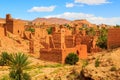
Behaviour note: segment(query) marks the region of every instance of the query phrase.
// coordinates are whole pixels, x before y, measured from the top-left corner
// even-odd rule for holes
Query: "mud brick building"
[[[66,30],[65,28],[61,28],[60,31],[56,32],[53,32],[53,34],[49,36],[49,43],[42,42],[43,44],[41,45],[45,46],[45,48],[41,48],[40,51],[40,59],[48,61],[58,62],[60,63],[64,63],[65,59],[68,54],[72,52],[76,53],[79,57],[81,59],[86,59],[87,57],[88,52],[90,51],[93,43],[92,39],[93,41],[93,39],[85,34],[86,33],[84,30],[82,34],[78,33],[72,34],[68,34],[67,35]]]
[[[96,40],[93,38],[95,37],[91,37],[87,35],[86,36],[86,32],[84,29],[81,33],[79,29],[79,28],[83,26],[85,24],[87,24],[88,27],[91,27],[91,24],[90,24],[84,20],[77,22],[81,22],[78,24],[76,23],[74,27],[74,25],[69,28],[68,28],[63,25],[41,25],[35,25],[33,24],[27,25],[26,26],[24,22],[20,20],[12,19],[11,15],[9,14],[7,14],[6,17],[6,23],[0,23],[0,37],[2,36],[6,36],[7,34],[7,32],[9,32],[16,35],[19,35],[21,38],[26,39],[29,41],[29,52],[35,54],[37,51],[39,55],[39,51],[40,53],[40,59],[48,61],[58,62],[60,63],[64,63],[66,57],[69,53],[73,52],[78,55],[80,59],[86,59],[88,54],[88,53],[92,52],[92,50],[96,51],[96,46],[95,48]],[[49,35],[46,30],[52,26],[52,34]],[[35,31],[34,32],[28,31],[25,29],[33,27]]]

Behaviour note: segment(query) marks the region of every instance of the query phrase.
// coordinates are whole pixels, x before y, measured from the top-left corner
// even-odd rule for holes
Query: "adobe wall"
[[[62,50],[60,49],[54,49],[50,50],[46,49],[40,49],[40,59],[43,60],[55,62],[62,63],[61,60],[62,62]]]
[[[72,53],[76,53],[79,57],[81,59],[86,59],[87,57],[87,46],[85,45],[79,45],[73,48],[57,49],[40,49],[40,59],[43,60],[55,62],[61,63],[65,63],[65,59],[68,54],[74,52]]]
[[[82,38],[82,40],[81,44],[83,44],[87,45],[87,52],[90,53],[91,52],[92,44],[93,42],[92,43],[93,40],[91,39],[93,38],[88,36],[84,36],[80,38]]]
[[[21,22],[23,21],[17,20],[12,19],[10,14],[7,14],[6,17],[6,26],[5,26],[7,31],[8,31],[14,34],[19,35],[22,37],[23,37],[23,33],[25,29],[25,27],[24,29],[25,23]]]
[[[62,57],[62,63],[65,63],[65,59],[69,53],[74,52],[72,53],[76,53],[76,48],[65,48],[67,49],[63,50]]]
[[[113,29],[109,29],[108,31],[108,35],[107,48],[110,49],[120,47],[120,29],[119,28],[115,28]]]
[[[87,59],[87,54],[88,56],[87,49],[87,45],[77,45],[76,47],[77,51],[77,55],[78,54],[80,59]]]
[[[74,43],[74,37],[72,36],[65,36],[65,44],[66,48],[71,48],[75,46]]]
[[[48,34],[46,30],[46,29],[39,28],[35,28],[35,37],[38,38],[42,38],[48,35]]]
[[[61,33],[54,33],[52,36],[51,40],[50,38],[51,42],[50,44],[54,46],[54,48],[61,48]]]
[[[13,32],[13,21],[9,20],[11,21],[6,21],[6,27],[7,31],[11,32],[12,34]]]
[[[22,21],[16,20],[14,21],[13,22],[13,34],[16,34],[21,36],[22,37],[23,37],[24,27],[25,25]]]
[[[5,36],[5,31],[4,24],[0,24],[0,37]]]
[[[28,39],[29,40],[33,38],[32,33],[29,31],[25,31],[24,34],[24,39]]]

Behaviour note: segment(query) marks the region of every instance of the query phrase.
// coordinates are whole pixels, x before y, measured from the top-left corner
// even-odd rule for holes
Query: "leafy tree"
[[[91,27],[91,28],[86,29],[86,31],[87,35],[91,36],[95,36],[96,32],[95,32],[94,28]]]
[[[102,48],[106,49],[107,47],[107,34],[108,30],[104,28],[103,27],[100,31],[100,34],[97,41],[97,47],[98,45],[101,49]]]
[[[51,27],[47,29],[48,34],[52,34],[52,27]]]
[[[28,58],[25,54],[21,53],[15,53],[17,54],[13,54],[11,55],[10,64],[10,73],[9,74],[11,79],[18,80],[31,80],[30,76],[26,73],[24,71],[28,66],[29,65]]]
[[[73,53],[69,53],[65,60],[65,62],[66,64],[75,65],[77,61],[78,63],[79,59],[79,58],[77,54]]]
[[[116,24],[117,25],[113,27],[117,28],[120,28],[120,25]]]
[[[68,24],[64,24],[64,26],[65,26],[69,29],[71,29],[70,25]]]

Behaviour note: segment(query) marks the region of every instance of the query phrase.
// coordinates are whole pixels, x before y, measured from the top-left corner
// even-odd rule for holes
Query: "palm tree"
[[[25,54],[21,53],[18,53],[10,55],[11,56],[10,63],[10,74],[9,72],[10,78],[11,78],[15,80],[31,80],[29,75],[23,71],[28,67],[29,64],[28,59],[28,58]]]
[[[2,52],[2,54],[0,56],[0,65],[3,66],[8,66],[9,65],[9,61],[10,57],[8,53],[6,52]]]

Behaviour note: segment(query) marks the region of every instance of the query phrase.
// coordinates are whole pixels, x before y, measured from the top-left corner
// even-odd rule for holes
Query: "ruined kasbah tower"
[[[14,34],[20,35],[22,37],[23,36],[24,28],[25,25],[22,21],[18,20],[12,19],[10,14],[7,14],[6,17],[6,24],[5,24],[6,26],[6,30]]]

